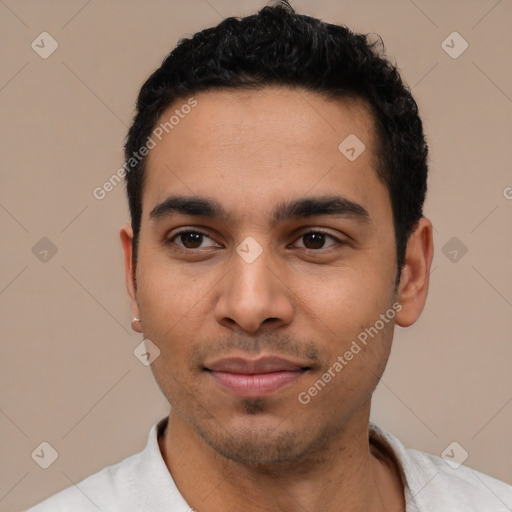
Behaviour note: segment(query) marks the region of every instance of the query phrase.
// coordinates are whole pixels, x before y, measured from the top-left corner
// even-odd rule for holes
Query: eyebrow
[[[367,210],[361,205],[341,196],[324,196],[313,198],[304,198],[282,202],[275,206],[271,213],[271,227],[286,221],[325,215],[352,218],[367,223],[371,220]],[[231,221],[232,217],[219,202],[211,198],[195,196],[171,196],[154,207],[149,215],[151,219],[158,220],[170,217],[175,214],[180,214],[192,216],[215,218],[227,223]]]

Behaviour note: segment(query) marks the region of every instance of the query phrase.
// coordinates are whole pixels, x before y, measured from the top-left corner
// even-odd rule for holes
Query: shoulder
[[[440,457],[416,450],[407,450],[410,462],[408,478],[411,482],[411,499],[421,504],[423,508],[439,511],[457,510],[459,512],[486,512],[491,510],[495,512],[510,512],[512,508],[512,487],[506,483],[464,465],[451,467],[445,460]]]
[[[137,474],[137,467],[141,459],[141,453],[131,456],[116,464],[109,466],[79,482],[61,491],[26,511],[27,512],[66,512],[70,511],[83,512],[91,512],[120,510],[119,498],[125,494],[124,489],[129,488],[131,479]]]
[[[401,474],[404,486],[408,512],[425,512],[434,510],[438,512],[488,512],[510,512],[512,508],[512,487],[506,483],[471,468],[462,464],[449,463],[441,457],[413,449],[408,449],[392,434],[379,425],[370,423],[370,437],[385,445],[389,452],[393,454]]]
[[[99,512],[138,512],[146,510],[188,511],[189,507],[179,492],[160,453],[158,442],[158,436],[167,424],[167,416],[152,427],[149,434],[147,446],[139,453],[130,456],[118,463],[107,467],[83,480],[65,489],[26,511],[27,512]]]

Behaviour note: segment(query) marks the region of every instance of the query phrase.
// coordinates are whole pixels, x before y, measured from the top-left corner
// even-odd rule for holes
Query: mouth
[[[238,397],[251,398],[258,398],[268,396],[289,387],[304,375],[311,368],[300,363],[278,357],[268,356],[254,360],[238,357],[227,358],[215,361],[206,365],[204,369],[208,372],[215,382],[224,390]]]

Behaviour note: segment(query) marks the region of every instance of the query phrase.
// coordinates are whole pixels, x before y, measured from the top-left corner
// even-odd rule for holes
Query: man
[[[433,248],[431,223],[422,213],[427,177],[427,148],[416,104],[395,68],[360,34],[298,14],[285,2],[243,19],[230,18],[181,42],[142,87],[126,145],[126,174],[131,223],[121,229],[128,292],[134,317],[132,328],[144,335],[154,377],[172,407],[169,415],[152,428],[146,450],[102,471],[34,507],[32,511],[273,511],[393,511],[512,511],[512,487],[464,466],[453,469],[438,457],[407,449],[392,434],[369,421],[371,398],[390,354],[395,323],[406,328],[418,319],[426,301]]]

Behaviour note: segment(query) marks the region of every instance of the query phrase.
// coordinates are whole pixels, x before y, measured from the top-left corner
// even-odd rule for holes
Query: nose
[[[283,273],[280,274],[278,266],[270,254],[270,249],[265,249],[255,260],[249,263],[235,252],[233,256],[232,267],[221,282],[220,294],[215,307],[215,315],[217,322],[232,329],[237,326],[247,332],[254,333],[263,328],[263,324],[267,325],[271,324],[276,328],[289,324],[292,320],[294,311],[292,290],[286,285]]]

